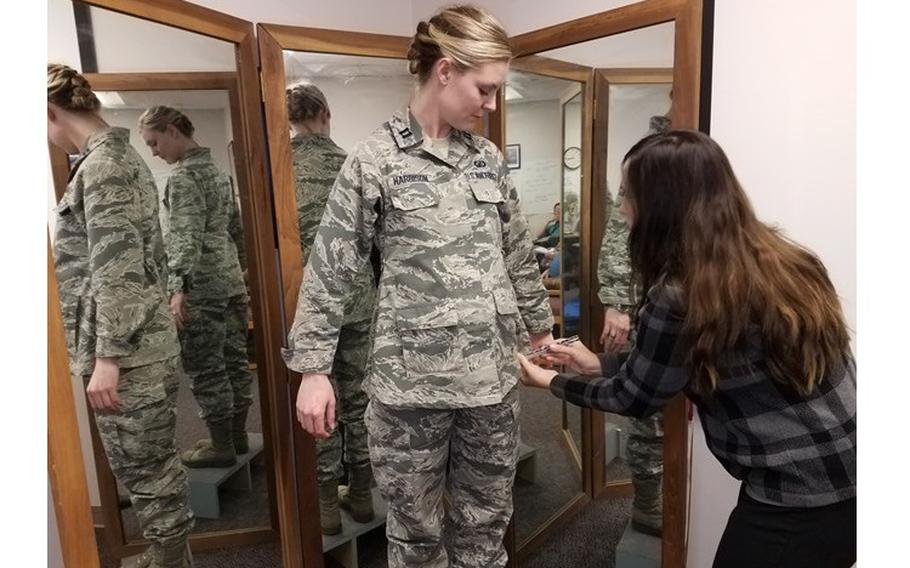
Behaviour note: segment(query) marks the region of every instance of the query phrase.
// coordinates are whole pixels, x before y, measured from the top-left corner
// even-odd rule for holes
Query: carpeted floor
[[[545,390],[521,387],[521,439],[536,450],[536,482],[532,484],[520,479],[515,482],[515,519],[517,540],[521,543],[582,491],[581,473],[561,429],[562,417],[562,402]],[[577,426],[580,430],[580,414],[576,414]]]

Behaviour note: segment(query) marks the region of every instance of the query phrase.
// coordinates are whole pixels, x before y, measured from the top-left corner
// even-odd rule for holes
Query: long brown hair
[[[837,294],[821,261],[810,251],[782,235],[780,231],[759,221],[723,150],[708,135],[689,130],[674,130],[644,138],[626,156],[625,194],[635,215],[629,243],[632,268],[644,292],[662,279],[682,286],[686,311],[683,331],[694,373],[694,386],[703,395],[713,392],[719,380],[718,363],[722,354],[744,344],[750,323],[759,327],[769,372],[775,381],[806,396],[849,354],[849,337]]]

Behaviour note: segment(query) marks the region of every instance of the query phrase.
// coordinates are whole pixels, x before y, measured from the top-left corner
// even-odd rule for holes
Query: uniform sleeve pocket
[[[440,199],[439,195],[429,183],[413,183],[393,189],[390,193],[390,197],[393,207],[400,210],[408,211],[435,206],[439,203]]]
[[[514,293],[511,289],[497,288],[493,290],[494,299],[497,313],[501,315],[510,315],[519,313],[517,302]]]

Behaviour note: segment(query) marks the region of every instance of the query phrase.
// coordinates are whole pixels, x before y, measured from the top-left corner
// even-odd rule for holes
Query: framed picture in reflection
[[[505,154],[506,162],[508,169],[519,169],[521,166],[521,149],[520,144],[507,144]]]

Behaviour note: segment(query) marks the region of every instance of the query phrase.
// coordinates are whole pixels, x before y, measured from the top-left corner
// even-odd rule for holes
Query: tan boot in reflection
[[[245,454],[249,452],[249,438],[246,426],[248,411],[244,411],[234,415],[232,421],[232,438],[236,455]],[[212,442],[210,438],[205,438],[197,441],[195,448],[200,449],[211,446]]]
[[[349,486],[341,486],[338,490],[339,500],[341,507],[350,512],[355,521],[365,524],[374,518],[374,512],[372,500],[372,468],[368,465],[364,467],[353,468],[350,472]]]
[[[338,481],[319,484],[319,496],[320,518],[322,534],[329,536],[339,534],[342,530],[342,524],[339,506],[338,491]]]
[[[209,429],[211,437],[210,443],[197,444],[196,449],[182,453],[181,460],[187,468],[199,468],[230,467],[236,463],[236,454],[232,438],[231,425],[230,420],[225,422],[210,424]]]
[[[633,477],[633,484],[635,492],[633,503],[631,524],[634,529],[645,534],[662,537],[662,481],[661,477],[648,479],[637,479]]]
[[[155,544],[150,545],[137,559],[131,568],[193,568],[194,564],[191,551],[188,543],[171,548],[163,547],[159,545]]]

